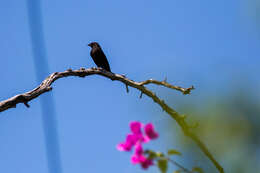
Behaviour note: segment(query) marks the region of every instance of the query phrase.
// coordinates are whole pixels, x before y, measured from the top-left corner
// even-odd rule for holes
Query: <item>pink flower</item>
[[[144,130],[145,134],[142,133],[143,124],[137,121],[134,121],[130,123],[130,129],[132,133],[128,134],[125,141],[117,145],[117,149],[121,151],[132,151],[130,150],[134,147],[135,150],[133,155],[131,157],[131,162],[134,164],[140,164],[143,169],[145,169],[149,168],[149,166],[153,165],[153,160],[151,160],[145,157],[144,152],[142,146],[142,144],[150,141],[150,140],[158,138],[158,133],[154,130],[154,126],[150,123],[149,123],[144,126]]]
[[[158,138],[159,135],[158,134],[154,129],[154,127],[152,123],[147,123],[149,124],[146,124],[144,128],[146,136],[149,138],[147,139],[154,139]]]
[[[132,134],[128,134],[126,138],[126,141],[117,145],[117,149],[120,151],[130,151],[132,148],[136,143],[139,139],[140,137],[137,135]]]
[[[130,145],[128,144],[130,143],[121,143],[117,145],[117,149],[120,151],[130,151],[132,146]]]
[[[145,159],[146,159],[143,155],[139,156],[135,154],[133,156],[132,154],[131,161],[133,164],[137,164],[145,161]]]
[[[135,155],[140,156],[143,154],[143,149],[141,144],[137,144],[135,147]]]
[[[142,163],[141,161],[141,165],[143,169],[148,169],[150,165],[151,167],[153,164],[153,160],[147,159],[145,159]]]
[[[149,166],[153,165],[153,161],[149,159],[146,158],[143,154],[144,154],[143,151],[142,146],[139,144],[135,146],[135,152],[132,156],[131,158],[131,162],[134,164],[141,164],[141,165],[143,169],[147,169]]]
[[[142,124],[140,122],[136,121],[130,123],[130,127],[131,131],[135,134],[141,134],[142,132],[141,133],[141,128]]]

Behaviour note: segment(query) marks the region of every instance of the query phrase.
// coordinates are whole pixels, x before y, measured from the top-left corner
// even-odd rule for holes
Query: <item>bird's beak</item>
[[[89,43],[87,46],[91,47],[91,45]]]

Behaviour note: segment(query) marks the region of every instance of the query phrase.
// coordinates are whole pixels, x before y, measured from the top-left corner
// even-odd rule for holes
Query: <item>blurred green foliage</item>
[[[260,104],[260,100],[255,92],[247,88],[242,87],[238,90],[235,86],[228,94],[224,94],[217,96],[211,96],[205,100],[201,100],[200,106],[190,103],[181,104],[177,110],[188,115],[187,118],[190,124],[198,123],[198,126],[193,129],[208,147],[210,151],[217,159],[225,169],[225,172],[234,173],[254,173],[260,171]],[[201,165],[205,171],[212,173],[217,172],[215,168],[192,141],[186,138],[180,130],[176,130],[176,123],[168,123],[169,127],[175,132],[179,133],[177,141],[180,142],[183,147],[186,153],[190,153],[191,158],[187,160],[197,160]],[[176,139],[174,139],[173,143],[176,143]]]

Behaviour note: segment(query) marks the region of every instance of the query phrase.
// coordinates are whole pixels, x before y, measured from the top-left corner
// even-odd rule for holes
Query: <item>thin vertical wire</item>
[[[40,98],[42,113],[42,117],[43,129],[45,138],[46,152],[48,164],[49,173],[62,173],[61,161],[60,156],[60,151],[58,139],[57,126],[55,111],[54,101],[53,97],[52,92],[42,95]],[[38,84],[46,77],[48,76],[49,72],[48,62],[47,59],[45,43],[43,30],[42,17],[41,11],[40,0],[27,0],[27,5],[29,24],[31,38],[32,46],[32,50],[35,69]]]

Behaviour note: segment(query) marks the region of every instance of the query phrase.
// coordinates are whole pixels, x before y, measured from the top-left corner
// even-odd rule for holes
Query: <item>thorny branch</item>
[[[177,90],[185,94],[189,94],[194,88],[193,86],[189,88],[184,88],[177,86],[172,85],[166,82],[166,80],[162,81],[159,81],[151,79],[141,82],[136,82],[127,78],[123,75],[111,73],[104,70],[100,68],[94,68],[86,69],[82,68],[78,70],[73,70],[69,69],[63,72],[57,72],[53,73],[49,76],[36,88],[32,90],[25,93],[14,96],[6,100],[0,102],[0,113],[10,108],[14,108],[19,103],[24,103],[26,107],[30,107],[29,106],[28,102],[34,99],[44,93],[52,90],[51,84],[55,81],[60,78],[72,76],[84,77],[97,74],[111,79],[112,80],[116,80],[121,82],[125,84],[128,92],[128,86],[138,89],[142,93],[153,99],[153,101],[160,105],[164,111],[165,111],[174,119],[175,119],[178,124],[181,128],[185,135],[191,138],[199,147],[204,153],[213,163],[220,173],[224,173],[224,171],[220,164],[216,161],[212,154],[209,151],[203,142],[201,142],[197,135],[193,133],[191,128],[184,119],[186,118],[175,111],[175,110],[170,107],[154,93],[144,86],[150,84],[162,85],[162,86]]]

